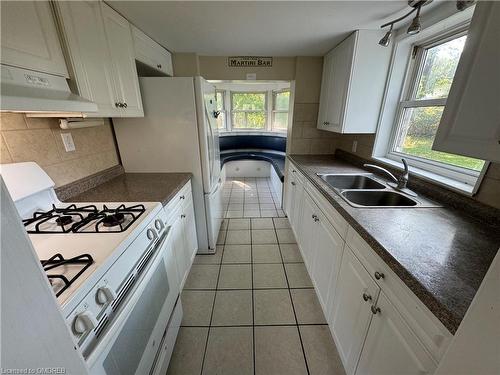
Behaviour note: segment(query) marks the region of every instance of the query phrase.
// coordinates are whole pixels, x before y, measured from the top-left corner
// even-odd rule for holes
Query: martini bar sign
[[[272,57],[245,56],[236,56],[232,57],[228,57],[228,66],[231,67],[272,67],[273,59]]]

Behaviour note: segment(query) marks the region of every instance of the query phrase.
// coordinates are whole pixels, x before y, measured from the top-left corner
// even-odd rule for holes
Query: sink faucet
[[[395,176],[385,168],[372,164],[364,164],[364,167],[367,168],[375,169],[386,174],[394,182],[388,184],[396,189],[403,191],[416,196],[416,193],[407,188],[407,184],[409,179],[409,170],[407,162],[403,157],[402,160],[404,167],[404,172],[397,177]]]

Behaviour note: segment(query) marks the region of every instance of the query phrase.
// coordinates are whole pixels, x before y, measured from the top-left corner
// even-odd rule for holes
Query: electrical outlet
[[[61,136],[65,149],[66,152],[71,152],[76,150],[75,146],[71,133],[61,133]]]
[[[352,152],[355,153],[357,149],[357,143],[358,143],[355,139],[352,144]]]

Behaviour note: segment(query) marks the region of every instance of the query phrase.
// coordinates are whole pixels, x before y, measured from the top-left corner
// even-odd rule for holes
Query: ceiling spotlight
[[[410,25],[407,30],[407,34],[412,35],[419,33],[421,29],[420,18],[420,13],[421,5],[418,5],[417,8],[417,13],[415,17]]]
[[[393,27],[393,23],[392,25],[391,23],[389,31],[387,31],[387,32],[381,40],[380,38],[379,45],[386,47],[389,45],[392,34]]]
[[[404,15],[381,26],[382,29],[387,26],[391,26],[389,30],[379,42],[379,45],[386,47],[390,44],[390,40],[392,35],[392,31],[395,24],[405,19],[415,12],[416,12],[416,16],[415,16],[407,30],[407,33],[411,35],[416,34],[421,31],[420,15],[420,11],[422,7],[432,2],[434,0],[408,0],[408,6],[412,9]],[[475,1],[473,0],[463,0],[466,1]]]

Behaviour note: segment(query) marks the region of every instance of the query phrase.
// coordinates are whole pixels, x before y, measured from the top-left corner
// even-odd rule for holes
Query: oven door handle
[[[148,282],[152,276],[158,264],[163,261],[164,255],[163,251],[167,242],[170,238],[171,227],[168,227],[155,246],[154,254],[152,259],[148,263],[145,270],[141,274],[139,278],[122,303],[118,312],[107,328],[105,333],[93,349],[86,359],[87,365],[91,368],[100,357],[111,346],[118,336],[142,294]]]

